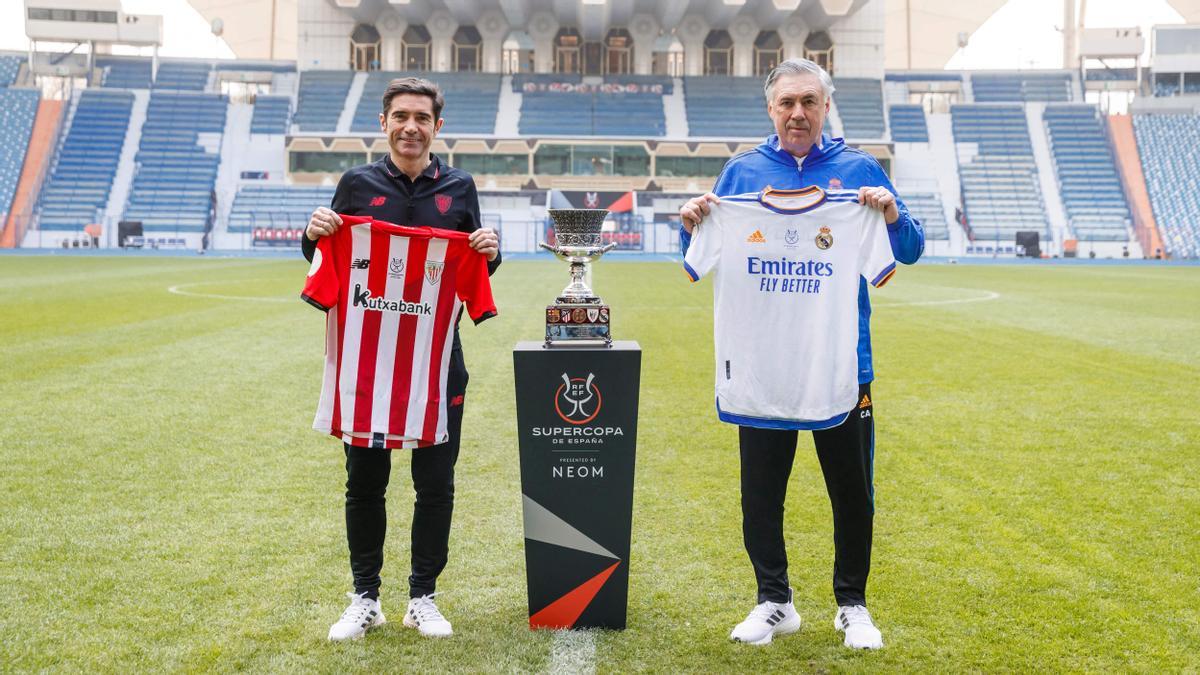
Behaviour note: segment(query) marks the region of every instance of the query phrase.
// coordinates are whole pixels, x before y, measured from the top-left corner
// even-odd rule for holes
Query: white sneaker
[[[839,607],[834,619],[834,628],[845,633],[844,643],[846,647],[857,649],[880,649],[883,645],[881,633],[873,622],[866,607],[861,605]]]
[[[351,603],[343,613],[341,617],[329,630],[328,637],[329,641],[337,641],[362,638],[369,629],[386,623],[379,601],[366,598],[364,594],[347,593],[347,597],[351,598]]]
[[[789,634],[798,631],[801,626],[801,620],[792,603],[789,589],[789,599],[786,603],[764,602],[756,606],[742,622],[735,626],[730,635],[730,640],[757,645],[768,645],[775,635]]]
[[[411,599],[403,622],[405,626],[416,628],[421,635],[428,637],[447,637],[452,635],[452,628],[450,622],[444,618],[432,598],[437,594],[430,594]]]

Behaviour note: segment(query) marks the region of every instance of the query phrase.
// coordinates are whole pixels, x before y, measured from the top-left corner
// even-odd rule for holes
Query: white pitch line
[[[258,302],[292,302],[293,298],[285,297],[239,296],[188,291],[183,289],[204,285],[209,285],[219,283],[228,283],[227,279],[226,280],[206,281],[188,283],[171,286],[166,289],[169,293],[185,296],[230,300],[238,300]],[[260,279],[249,279],[241,281],[260,281]]]
[[[596,671],[596,649],[594,632],[585,630],[555,630],[551,650],[551,656],[547,671],[553,675],[594,675]]]
[[[1001,295],[997,292],[984,290],[985,295],[966,298],[926,301],[896,302],[881,302],[873,303],[873,308],[901,307],[908,306],[934,306],[939,305],[962,304],[987,301],[998,299]],[[964,289],[956,288],[952,290],[981,290],[979,289]],[[940,288],[950,288],[948,287],[937,287]]]

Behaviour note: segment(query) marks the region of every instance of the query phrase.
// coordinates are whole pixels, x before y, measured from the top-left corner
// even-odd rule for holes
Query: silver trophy
[[[602,225],[609,212],[604,209],[547,209],[555,228],[555,246],[540,242],[541,247],[553,253],[560,259],[570,263],[571,281],[546,311],[546,345],[585,341],[597,341],[611,345],[610,310],[587,285],[588,265],[615,247],[615,243],[603,244],[601,235]]]

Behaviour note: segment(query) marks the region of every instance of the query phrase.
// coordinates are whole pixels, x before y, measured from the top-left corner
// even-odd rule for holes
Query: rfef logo
[[[594,381],[595,377],[594,373],[589,373],[586,379],[581,377],[571,378],[564,372],[562,376],[562,383],[555,392],[555,409],[560,418],[569,424],[578,425],[585,424],[595,419],[602,406],[602,396]]]

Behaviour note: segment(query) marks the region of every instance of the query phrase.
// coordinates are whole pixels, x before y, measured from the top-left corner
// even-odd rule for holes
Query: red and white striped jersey
[[[314,427],[355,446],[385,448],[415,448],[447,441],[446,390],[454,327],[463,304],[476,324],[497,314],[484,256],[469,247],[467,233],[428,227],[405,227],[361,217],[342,215],[343,227],[318,242],[301,298],[327,313],[324,379]]]

